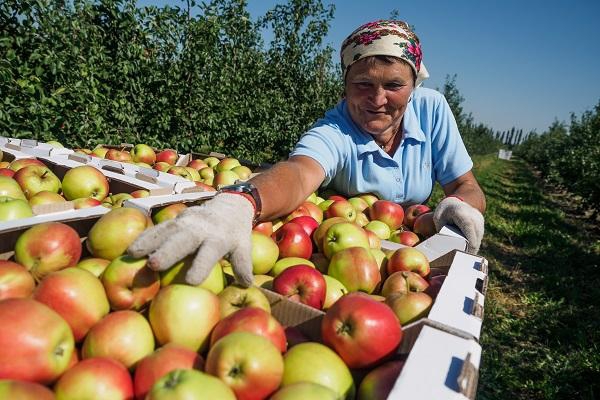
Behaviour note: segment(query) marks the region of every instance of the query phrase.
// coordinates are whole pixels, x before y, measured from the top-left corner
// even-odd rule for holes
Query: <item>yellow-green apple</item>
[[[333,225],[328,229],[324,238],[323,239],[323,253],[329,260],[336,253],[346,248],[353,247],[362,247],[366,249],[370,248],[368,236],[364,229],[350,222],[341,222]]]
[[[148,197],[150,196],[150,192],[148,190],[142,189],[138,189],[140,190],[136,190],[130,193],[133,198],[143,198]]]
[[[362,199],[367,202],[368,206],[371,207],[375,202],[379,200],[379,199],[376,195],[369,193],[365,193],[367,194],[363,194],[356,196]]]
[[[206,358],[206,372],[219,378],[233,390],[238,400],[266,399],[280,387],[284,370],[283,358],[279,350],[269,339],[252,333],[237,331],[224,336],[211,347]]]
[[[86,245],[90,253],[95,257],[111,260],[123,254],[132,242],[147,228],[153,225],[151,221],[142,211],[132,208],[118,208],[110,211],[104,215],[93,225],[88,234]]]
[[[284,296],[293,301],[302,303],[317,309],[322,309],[325,301],[326,293],[326,283],[321,272],[312,267],[305,265],[296,265],[286,269],[274,278],[272,287],[274,291]]]
[[[35,279],[39,281],[46,275],[52,272],[65,268],[74,266],[78,263],[82,253],[82,245],[78,234],[71,226],[57,222],[48,222],[33,226],[20,235],[15,244],[15,261],[27,268]]]
[[[300,216],[309,216],[315,219],[319,225],[322,223],[324,216],[323,211],[320,207],[313,203],[309,201],[305,201],[297,208],[285,217],[285,222],[291,221],[293,219]]]
[[[419,215],[432,211],[428,206],[421,204],[415,204],[406,208],[404,216],[403,223],[409,230],[413,230],[414,222]]]
[[[387,263],[387,271],[390,275],[395,272],[400,271],[412,271],[417,273],[423,277],[427,277],[430,272],[430,265],[428,260],[424,253],[415,248],[409,247],[405,247],[396,250],[388,260]]]
[[[283,354],[287,349],[287,342],[283,326],[269,313],[262,309],[254,307],[247,307],[238,310],[218,322],[211,335],[210,347],[213,347],[218,340],[227,335],[233,332],[247,332],[256,334],[264,337],[271,341],[276,348]]]
[[[195,169],[198,171],[203,168],[208,167],[208,166],[203,160],[199,159],[194,159],[190,161],[187,166]]]
[[[26,298],[30,296],[34,289],[35,285],[34,279],[24,266],[14,262],[5,260],[0,260],[0,301],[5,299],[14,298]]]
[[[281,218],[277,218],[272,221],[273,227],[273,232],[276,232],[282,225],[283,227],[284,222]]]
[[[216,189],[207,183],[198,181],[197,181],[195,182],[194,182],[196,187],[203,189],[200,191],[207,192],[212,192],[216,191]]]
[[[172,165],[166,172],[169,174],[176,175],[186,179],[190,181],[194,181],[193,177],[190,172],[189,170],[182,166],[178,166]]]
[[[220,306],[220,314],[222,319],[242,308],[249,307],[258,307],[270,313],[271,309],[270,304],[266,296],[257,287],[253,286],[246,288],[240,286],[236,284],[233,284],[226,287],[222,292],[218,294],[218,298]]]
[[[104,158],[115,161],[122,162],[130,162],[132,161],[132,157],[130,153],[128,151],[115,149],[109,149],[106,153]]]
[[[392,310],[386,305],[362,293],[351,293],[339,299],[326,313],[321,324],[321,335],[323,339],[323,343],[335,350],[350,368],[364,368],[374,366],[394,354],[403,337],[401,326]]]
[[[174,203],[161,208],[153,214],[152,219],[155,225],[168,220],[173,219],[183,211],[188,208],[184,203]]]
[[[84,340],[81,351],[83,359],[98,357],[108,357],[120,362],[128,369],[132,370],[139,361],[153,352],[155,343],[153,333],[149,323],[142,314],[130,310],[112,311],[90,329]]]
[[[151,270],[147,265],[147,258],[135,258],[128,255],[123,255],[112,260],[103,273],[101,279],[112,310],[141,310],[147,303],[153,299],[160,289],[160,281],[158,272]]]
[[[12,178],[5,176],[0,176],[0,197],[8,197],[13,199],[17,199],[26,200],[25,194],[23,192],[17,181]]]
[[[34,215],[31,207],[27,201],[22,199],[15,199],[10,197],[4,196],[0,196],[0,221],[7,221],[31,217]]]
[[[357,212],[356,218],[354,222],[356,224],[359,226],[364,227],[370,222],[368,216],[363,212]]]
[[[81,341],[92,327],[104,317],[110,310],[108,300],[102,284],[99,279],[89,272],[80,268],[66,268],[66,269],[48,274],[38,285],[33,294],[33,299],[45,304],[61,315],[71,328],[76,343]]]
[[[62,317],[49,307],[32,299],[5,299],[0,302],[0,350],[0,379],[9,379],[22,380],[46,384],[51,383],[66,370],[72,357],[75,345],[72,332],[68,324]]]
[[[318,228],[319,224],[317,220],[310,216],[306,215],[300,216],[294,218],[289,221],[291,223],[295,223],[301,226],[308,236],[312,237],[313,232]]]
[[[273,231],[273,223],[270,221],[266,221],[258,223],[254,226],[253,230],[254,232],[258,232],[268,236],[272,235]]]
[[[322,385],[310,382],[299,382],[294,384],[283,387],[273,394],[269,399],[272,400],[301,400],[310,399],[331,400],[335,400],[338,398],[334,391]]]
[[[178,159],[178,154],[175,150],[171,149],[165,149],[156,154],[156,162],[165,162],[169,164],[170,165],[175,165]]]
[[[420,237],[424,238],[428,238],[436,234],[437,232],[435,225],[433,221],[433,217],[434,213],[432,212],[428,212],[421,214],[415,219],[413,227],[413,232],[417,233]]]
[[[172,343],[168,343],[142,359],[136,366],[134,378],[134,385],[135,395],[137,399],[144,399],[153,386],[158,380],[172,371],[179,369],[195,369],[201,371],[204,369],[204,359],[196,352],[187,348]]]
[[[370,248],[373,249],[380,249],[381,247],[381,240],[377,235],[377,234],[372,231],[368,230],[365,230],[366,233],[368,238]]]
[[[54,392],[44,385],[38,383],[16,380],[0,380],[0,398],[5,399],[30,400],[55,400]]]
[[[380,294],[385,297],[398,292],[405,293],[411,291],[419,292],[424,291],[428,288],[429,284],[425,279],[415,272],[407,271],[399,271],[391,274],[386,278],[382,286]]]
[[[362,379],[357,392],[357,400],[383,399],[387,399],[396,382],[397,379],[404,365],[404,361],[397,360],[393,360],[378,366],[372,370]]]
[[[90,155],[92,155],[93,154],[91,149],[85,148],[77,148],[73,149],[75,153]]]
[[[219,297],[207,289],[178,284],[172,284],[162,288],[152,301],[149,310],[149,320],[158,342],[162,345],[169,343],[174,343],[198,352],[204,351],[209,343],[211,331],[220,319]]]
[[[304,200],[310,202],[317,204],[318,203],[317,198],[318,200],[318,196],[316,192],[313,192]]]
[[[80,260],[76,267],[86,270],[91,273],[95,276],[99,278],[102,274],[111,261],[105,259],[92,257],[88,257]]]
[[[51,140],[45,143],[53,147],[58,148],[64,148],[64,146],[59,142],[55,140]]]
[[[147,400],[156,400],[197,399],[200,393],[207,399],[232,400],[236,400],[235,394],[221,379],[200,371],[193,369],[176,369],[159,379],[152,387],[144,399]]]
[[[279,275],[283,271],[288,268],[297,265],[307,265],[313,268],[317,268],[316,267],[313,262],[308,259],[300,257],[286,257],[278,259],[275,264],[271,271],[270,270],[270,275],[275,276]]]
[[[119,208],[123,206],[123,204],[126,200],[130,200],[134,197],[128,193],[118,193],[116,194],[111,194],[104,198],[103,202],[102,200],[102,205],[109,208]]]
[[[334,217],[343,217],[349,222],[355,221],[357,212],[351,203],[346,200],[335,200],[327,209],[324,214],[326,219]]]
[[[60,192],[61,188],[61,181],[47,166],[29,165],[18,170],[15,174],[13,178],[20,186],[27,199],[29,199],[38,192],[45,191],[56,193]]]
[[[369,217],[371,221],[378,220],[387,224],[392,231],[398,229],[402,225],[404,217],[404,210],[401,205],[387,200],[378,200],[369,207]]]
[[[423,291],[432,297],[432,300],[436,298],[439,292],[446,277],[446,275],[437,275],[430,278],[428,284],[429,282],[429,286]]]
[[[259,287],[267,289],[272,290],[272,282],[274,278],[273,276],[269,275],[258,274],[253,276],[253,285]]]
[[[204,167],[199,170],[199,173],[202,179],[206,181],[206,180],[211,179],[211,180],[214,179],[215,173],[214,169],[210,167]]]
[[[355,389],[353,378],[350,371],[341,358],[330,348],[322,344],[314,342],[298,343],[289,349],[284,356],[284,373],[281,386],[284,387],[301,382],[309,382],[322,385],[334,391],[337,399],[346,400],[354,399]],[[370,340],[376,344],[380,340],[372,340],[375,337],[379,338],[382,335],[378,334]]]
[[[204,158],[203,160],[209,167],[214,168],[220,161],[217,157],[211,156]]]
[[[239,176],[234,172],[230,170],[224,170],[215,174],[213,181],[213,186],[218,189],[224,186],[233,185],[239,180]]]
[[[323,200],[322,202],[318,203],[318,207],[324,212],[326,211],[331,204],[333,204],[334,200],[327,199],[329,200]]]
[[[122,364],[115,360],[104,357],[95,357],[81,361],[64,373],[55,384],[54,388],[57,399],[66,399],[70,400],[79,399],[133,399],[134,393],[132,380],[129,371]]]
[[[151,165],[155,163],[156,159],[156,154],[154,150],[150,146],[143,144],[138,144],[133,147],[130,153],[133,161],[136,162],[142,162]]]
[[[160,277],[161,287],[162,287],[172,284],[186,284],[185,277],[193,262],[195,255],[195,253],[186,257],[168,269],[160,272]],[[226,278],[221,264],[217,262],[213,267],[207,278],[202,282],[196,286],[210,291],[215,294],[220,293],[226,285]]]
[[[185,166],[184,168],[188,171],[193,181],[201,181],[201,178],[198,171],[195,169],[191,167]]]
[[[29,198],[29,203],[31,207],[38,205],[48,204],[63,203],[67,200],[59,194],[54,192],[48,191],[40,191]]]
[[[362,212],[368,208],[369,204],[363,199],[359,197],[353,197],[348,199],[348,202],[351,203],[357,212]]]
[[[387,260],[386,255],[384,251],[380,249],[375,249],[371,248],[370,251],[371,253],[375,258],[379,267],[380,267],[380,271],[382,271],[382,278],[384,278],[384,276],[383,272],[386,272],[384,267],[386,266],[384,265]]]
[[[213,168],[217,171],[215,172],[220,172],[228,170],[232,170],[232,169],[241,165],[241,163],[237,159],[229,157],[228,157],[221,159]]]
[[[28,166],[32,165],[45,166],[45,164],[41,161],[37,159],[33,158],[25,158],[21,159],[17,159],[11,162],[9,166],[9,168],[16,172],[25,167]]]
[[[240,177],[241,180],[246,180],[251,176],[252,172],[250,168],[246,166],[241,165],[235,167],[230,170],[234,172]]]
[[[378,264],[369,249],[361,247],[350,247],[341,250],[334,254],[331,259],[328,268],[328,275],[340,281],[350,292],[361,291],[367,293],[372,293],[375,289],[381,280],[381,276]]]
[[[410,246],[412,247],[419,243],[420,239],[418,235],[412,231],[399,229],[391,233],[389,240],[393,242],[402,244],[406,246]]]
[[[310,237],[299,224],[287,222],[272,235],[279,249],[279,254],[281,258],[290,257],[299,257],[309,259],[313,251],[313,245]]]
[[[390,238],[391,231],[388,225],[382,221],[378,220],[371,220],[368,224],[364,226],[364,229],[372,232],[376,234],[381,240],[386,240]]]
[[[73,200],[79,198],[86,198],[90,197],[101,201],[109,194],[109,184],[107,178],[97,168],[87,165],[73,168],[66,172],[62,180],[62,186],[63,194],[67,200]]]
[[[323,253],[323,240],[325,237],[328,229],[334,224],[344,222],[348,222],[344,218],[340,217],[335,217],[333,218],[325,219],[313,233],[312,237],[313,241],[317,248],[318,252]]]
[[[15,173],[16,172],[8,168],[0,168],[0,176],[4,176],[12,178],[14,175]]]
[[[333,277],[325,274],[323,277],[326,283],[326,295],[324,304],[322,309],[326,310],[330,308],[337,300],[343,296],[348,293],[348,290],[340,281]]]
[[[433,303],[433,299],[426,292],[407,292],[405,293],[397,292],[389,295],[386,299],[385,303],[389,306],[396,316],[401,325],[405,325],[427,316]]]
[[[277,243],[272,238],[261,233],[252,232],[251,239],[252,248],[251,253],[252,266],[254,274],[266,274],[273,268],[279,257],[279,249]]]
[[[93,207],[102,205],[102,201],[92,197],[88,197],[86,198],[80,198],[72,200],[73,201],[73,205],[75,209],[80,209]]]
[[[107,153],[109,150],[110,149],[100,146],[95,148],[92,151],[92,155],[94,155],[100,158],[105,158]]]
[[[171,164],[170,164],[166,162],[157,162],[153,165],[153,169],[157,170],[161,172],[166,172],[171,168]]]

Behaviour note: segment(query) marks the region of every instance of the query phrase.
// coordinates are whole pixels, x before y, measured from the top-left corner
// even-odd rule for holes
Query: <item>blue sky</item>
[[[497,130],[506,130],[512,127],[543,132],[556,120],[569,122],[571,112],[579,116],[584,111],[592,109],[600,100],[600,22],[600,0],[509,0],[497,1],[457,0],[402,1],[380,0],[322,0],[326,4],[335,4],[336,10],[326,42],[337,50],[342,40],[354,29],[363,23],[376,19],[387,18],[394,9],[399,10],[399,17],[414,26],[422,44],[425,64],[431,76],[424,85],[433,88],[442,87],[447,75],[457,75],[457,85],[465,100],[463,106],[475,119]],[[285,2],[281,0],[248,0],[248,9],[254,17],[262,15],[275,4]],[[139,5],[183,5],[179,0],[139,0]]]

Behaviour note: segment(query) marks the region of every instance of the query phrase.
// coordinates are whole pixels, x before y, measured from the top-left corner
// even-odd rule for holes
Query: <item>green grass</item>
[[[485,302],[485,315],[481,340],[483,352],[481,361],[478,399],[600,399],[600,245],[598,228],[568,207],[559,206],[557,198],[543,188],[527,165],[520,161],[503,161],[491,155],[477,158],[474,171],[487,197],[486,230],[480,253],[489,260],[490,272],[489,286]],[[440,198],[439,188],[432,199]]]

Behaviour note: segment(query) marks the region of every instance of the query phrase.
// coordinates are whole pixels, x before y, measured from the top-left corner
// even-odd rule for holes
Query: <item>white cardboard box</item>
[[[417,244],[415,247],[425,254],[429,261],[431,261],[445,255],[454,250],[466,251],[468,242],[455,227],[445,226],[436,234]],[[386,240],[382,240],[382,248],[386,250],[394,250],[408,246]]]
[[[196,191],[192,192],[171,194],[172,195],[155,196],[126,200],[123,204],[124,207],[136,208],[149,215],[151,215],[153,210],[168,205],[178,203],[195,203],[212,198],[218,192],[207,192]]]

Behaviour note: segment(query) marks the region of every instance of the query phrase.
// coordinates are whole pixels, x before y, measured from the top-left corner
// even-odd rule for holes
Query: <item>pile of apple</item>
[[[72,201],[75,209],[91,207],[101,205],[111,208],[121,207],[124,201],[132,198],[149,196],[149,191],[141,189],[128,193],[109,193],[109,183],[105,175],[95,167],[89,166],[81,166],[70,169],[61,179],[40,160],[33,158],[18,159],[1,165],[0,172],[0,221],[5,221],[29,217],[33,215],[32,207],[38,205],[60,203]]]
[[[377,247],[378,236],[334,211],[350,200],[334,199],[324,211],[310,199],[286,218],[257,226],[252,234],[252,261],[257,284],[266,285],[292,300],[325,310],[321,325],[321,342],[312,342],[298,328],[282,326],[272,315],[268,299],[259,287],[243,288],[232,283],[230,264],[225,258],[216,264],[208,278],[196,287],[182,283],[191,261],[188,257],[161,274],[146,267],[147,259],[124,255],[127,248],[146,228],[178,215],[171,205],[158,211],[151,218],[135,208],[117,208],[102,216],[83,239],[70,226],[57,222],[40,224],[25,231],[18,239],[11,260],[0,262],[0,395],[10,397],[76,399],[87,398],[144,399],[202,398],[213,399],[322,399],[385,398],[401,370],[403,363],[394,358],[403,336],[401,325],[426,314],[431,302],[404,300],[413,295],[423,295],[435,285],[426,257],[410,246],[387,254]],[[378,199],[368,206],[369,221],[394,221],[389,230],[395,231],[404,220],[404,212]],[[320,212],[320,223],[311,223],[308,210]]]
[[[238,159],[231,157],[226,157],[222,159],[213,156],[209,156],[202,159],[193,159],[184,166],[175,165],[179,158],[178,152],[170,148],[157,152],[151,147],[144,144],[136,144],[131,150],[110,148],[99,146],[93,150],[87,149],[76,149],[75,151],[93,156],[121,162],[132,163],[136,165],[183,177],[208,190],[213,190],[223,186],[234,184],[237,180],[246,180],[252,173],[251,169],[241,164]]]

